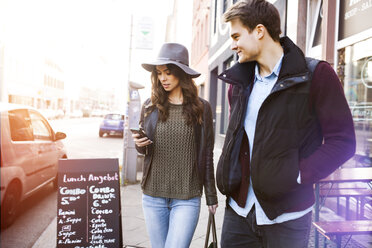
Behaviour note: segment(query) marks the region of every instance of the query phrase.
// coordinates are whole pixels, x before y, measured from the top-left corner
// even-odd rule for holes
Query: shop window
[[[368,39],[338,50],[338,58],[337,73],[344,87],[345,95],[348,101],[353,117],[356,134],[357,145],[356,148],[356,155],[354,159],[357,166],[372,166],[371,159],[372,161],[372,47],[372,38]]]

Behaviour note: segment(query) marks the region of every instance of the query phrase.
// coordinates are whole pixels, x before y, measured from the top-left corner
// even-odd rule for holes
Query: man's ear
[[[255,31],[257,39],[262,39],[264,36],[266,32],[266,29],[264,25],[260,24],[259,24],[255,27]]]

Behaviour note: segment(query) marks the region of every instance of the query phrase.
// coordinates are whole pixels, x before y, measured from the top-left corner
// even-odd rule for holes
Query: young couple
[[[308,243],[314,199],[313,184],[331,173],[355,153],[355,136],[352,118],[340,82],[331,66],[326,62],[305,59],[304,54],[288,37],[280,37],[280,16],[275,7],[265,0],[247,0],[238,2],[230,7],[224,15],[224,21],[230,25],[231,47],[238,54],[238,63],[220,75],[220,79],[229,84],[230,120],[217,170],[217,184],[219,189],[227,198],[221,238],[221,248],[254,247],[276,248],[281,247],[306,248]],[[145,155],[142,184],[143,194],[143,210],[152,247],[169,248],[189,247],[198,221],[203,187],[209,211],[214,214],[218,205],[215,184],[213,157],[214,137],[212,111],[208,102],[198,97],[196,85],[192,79],[201,75],[189,67],[188,50],[178,43],[166,43],[162,47],[155,62],[141,65],[151,73],[152,87],[151,97],[143,104],[139,126],[145,130],[146,138],[133,133],[137,150]]]

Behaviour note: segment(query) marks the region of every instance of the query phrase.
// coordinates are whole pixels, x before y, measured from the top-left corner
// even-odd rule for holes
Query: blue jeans
[[[231,207],[227,206],[225,213],[221,235],[221,248],[244,248],[248,247],[253,248],[307,248],[308,244],[312,217],[312,212],[309,213],[297,219],[271,225],[257,225],[256,220],[256,215],[253,207],[246,218],[238,215]]]
[[[183,200],[159,197],[154,197],[143,194],[142,201],[143,210],[148,233],[151,241],[152,248],[187,248],[189,247],[198,222],[200,210],[201,198],[197,197],[187,200]]]

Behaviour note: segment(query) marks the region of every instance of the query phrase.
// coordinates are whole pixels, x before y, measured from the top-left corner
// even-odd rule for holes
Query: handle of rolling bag
[[[217,238],[215,222],[214,214],[210,213],[209,212],[209,216],[207,230],[205,242],[204,248],[217,248]],[[210,243],[208,247],[209,238],[210,230],[212,226],[212,234],[213,242]]]

